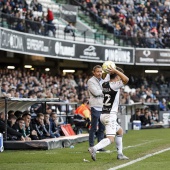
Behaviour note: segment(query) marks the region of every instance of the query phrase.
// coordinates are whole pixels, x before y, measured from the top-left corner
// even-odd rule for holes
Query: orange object
[[[61,125],[61,128],[65,136],[69,136],[76,135],[72,128],[70,124],[65,124],[67,125]]]
[[[82,117],[82,119],[85,118],[86,120],[88,117],[91,121],[91,115],[89,107],[85,104],[81,104],[75,111],[74,113]]]
[[[85,114],[84,116],[83,112],[88,109],[87,106],[86,107],[83,103],[82,105],[78,107],[75,111],[76,114],[80,114],[83,118],[85,118]]]

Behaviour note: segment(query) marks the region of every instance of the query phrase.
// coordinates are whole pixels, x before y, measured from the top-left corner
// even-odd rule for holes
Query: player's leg
[[[110,117],[110,114],[102,114],[100,117],[101,122],[105,125],[106,130],[106,134],[107,138],[102,139],[100,142],[93,147],[91,147],[90,146],[89,151],[93,160],[95,161],[96,159],[96,151],[101,149],[102,148],[103,148],[114,142],[114,140],[116,133],[116,120],[117,116],[115,115],[111,115]]]
[[[100,142],[104,137],[105,125],[100,121],[100,117],[98,123],[97,139],[97,142]]]
[[[115,139],[116,146],[117,150],[117,155],[118,153],[117,158],[117,159],[121,160],[125,160],[130,159],[124,155],[123,152],[123,141],[122,143],[123,135],[123,130],[117,122],[116,128],[117,126],[117,131]]]

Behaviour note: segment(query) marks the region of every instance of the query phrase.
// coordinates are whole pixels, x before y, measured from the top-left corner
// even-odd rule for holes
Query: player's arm
[[[110,81],[110,74],[106,73],[105,72],[106,75],[104,79],[104,82]]]
[[[110,74],[117,74],[121,79],[124,85],[128,83],[129,79],[125,74],[117,69],[110,66],[109,68],[108,66],[108,70]]]

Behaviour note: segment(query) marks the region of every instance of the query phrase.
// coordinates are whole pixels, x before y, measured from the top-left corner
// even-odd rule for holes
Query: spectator
[[[141,121],[141,125],[144,126],[150,126],[151,124],[151,113],[149,109],[145,109],[144,115],[142,115],[140,119]]]
[[[51,129],[52,134],[56,137],[60,137],[60,131],[61,133],[60,125],[64,123],[63,119],[61,117],[61,121],[59,121],[59,118],[58,118],[56,113],[53,112],[50,117]]]
[[[51,139],[52,138],[55,138],[56,137],[53,133],[51,129],[52,127],[52,123],[50,121],[50,115],[47,113],[45,113],[44,116],[44,121],[45,127],[50,134]]]
[[[34,130],[33,129],[31,121],[31,116],[29,112],[28,111],[24,111],[22,117],[25,123],[25,133],[27,137],[28,135],[31,139],[32,140],[38,140],[38,136],[36,131]]]
[[[130,96],[128,92],[126,91],[122,91],[120,101],[121,104],[130,104]]]
[[[14,115],[15,111],[13,110],[9,110],[8,113],[8,117],[12,115]]]
[[[139,94],[137,94],[135,89],[132,89],[130,93],[131,93],[130,97],[131,95],[131,99],[134,103],[139,102],[140,102],[140,98]]]
[[[22,119],[21,117],[17,119],[17,123],[15,123],[15,126],[14,124],[12,128],[16,130],[18,132],[22,134],[22,135],[25,139],[25,141],[31,141],[31,137],[30,139],[29,135],[26,135],[25,127],[25,123],[23,117]]]
[[[141,112],[139,108],[138,108],[136,109],[135,110],[135,114],[132,115],[130,119],[130,122],[133,122],[135,120],[142,120],[140,119],[141,115]]]
[[[50,134],[50,130],[51,124],[50,126],[50,122],[49,118],[50,120],[50,115],[47,113],[45,113],[44,116],[44,121],[45,127]]]
[[[64,33],[71,33],[72,36],[75,37],[75,29],[72,24],[73,23],[68,23],[65,28],[64,31]]]
[[[25,28],[24,23],[23,21],[19,21],[16,26],[16,30],[21,32],[25,32]]]
[[[43,12],[42,11],[42,5],[36,0],[32,0],[30,4],[30,7],[35,11]]]
[[[8,93],[9,88],[9,84],[7,82],[3,82],[2,84],[1,93],[2,97],[11,97],[11,95],[12,94]]]
[[[23,112],[18,110],[16,111],[15,111],[14,115],[18,118],[22,117]]]
[[[155,112],[152,112],[151,120],[153,124],[157,124],[159,121],[159,115],[157,110],[153,111]]]
[[[167,105],[165,97],[164,99],[163,97],[162,101],[159,102],[160,111],[167,111]]]
[[[18,140],[25,141],[25,140],[24,136],[20,133],[16,131],[12,128],[7,125],[7,140]],[[4,112],[0,112],[0,133],[4,134],[5,130],[5,113]]]
[[[47,22],[48,24],[52,24],[52,23],[54,19],[53,13],[51,9],[49,7],[47,10]]]
[[[8,117],[7,124],[8,122],[8,126],[12,128],[15,123],[16,123],[17,117],[15,115],[11,115]]]
[[[40,139],[45,139],[50,137],[50,134],[45,127],[44,122],[44,115],[41,113],[39,113],[36,118],[37,119],[34,119],[33,123],[32,121],[33,128],[37,133],[39,139],[42,140]]]

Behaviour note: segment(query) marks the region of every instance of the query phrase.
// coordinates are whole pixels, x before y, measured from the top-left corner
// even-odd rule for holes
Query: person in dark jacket
[[[27,136],[28,136],[33,140],[38,140],[39,139],[36,131],[33,129],[31,120],[31,116],[29,112],[28,111],[24,111],[23,114],[22,118],[24,119],[25,125],[25,132]]]
[[[141,112],[139,108],[138,107],[135,111],[135,114],[132,115],[130,121],[131,122],[133,122],[135,120],[140,120],[141,114]]]
[[[33,122],[32,126],[33,124],[33,128],[37,133],[38,137],[40,140],[43,139],[50,138],[50,134],[45,127],[44,122],[44,115],[41,113],[39,113],[36,118]]]
[[[12,128],[7,125],[9,124],[5,125],[5,113],[4,112],[0,112],[0,133],[3,133],[4,135],[6,125],[7,127],[7,140],[18,140],[25,141],[25,139],[23,135]]]
[[[23,135],[26,141],[31,141],[31,137],[30,139],[29,135],[26,135],[25,127],[25,123],[23,118],[21,117],[17,119],[17,123],[15,123],[15,126],[14,124],[12,128],[15,129],[15,130]]]
[[[144,115],[142,115],[140,119],[141,121],[142,126],[150,126],[151,124],[151,114],[150,110],[146,109]]]
[[[75,36],[75,28],[74,28],[72,23],[68,23],[65,28],[64,31],[64,33],[71,33],[74,38]]]
[[[10,115],[9,117],[8,115],[8,119],[7,122],[8,126],[12,128],[12,126],[16,123],[17,117],[14,115]]]

